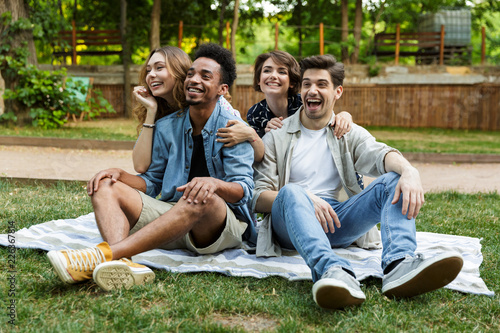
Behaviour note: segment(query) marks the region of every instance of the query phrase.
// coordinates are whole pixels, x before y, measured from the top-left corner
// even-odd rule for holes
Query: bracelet
[[[148,128],[154,128],[155,126],[155,124],[148,124],[144,123],[143,126],[143,127]]]

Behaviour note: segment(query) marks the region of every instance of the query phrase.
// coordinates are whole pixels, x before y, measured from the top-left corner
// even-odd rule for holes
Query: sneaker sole
[[[359,305],[364,302],[366,297],[363,293],[355,292],[352,293],[346,284],[335,279],[321,279],[314,284],[312,289],[314,301],[322,308],[329,309],[341,309],[350,306]]]
[[[52,250],[47,253],[47,256],[56,273],[62,282],[66,283],[67,284],[73,284],[78,283],[71,276],[67,271],[65,265],[62,261],[59,254],[59,251]],[[64,260],[66,260],[65,257]]]
[[[407,298],[415,296],[441,288],[453,281],[461,271],[463,264],[463,259],[459,256],[448,257],[441,258],[438,256],[435,261],[431,262],[419,272],[411,272],[405,276],[391,283],[389,283],[382,289],[382,293],[389,297]]]
[[[106,262],[97,266],[93,273],[93,279],[98,286],[106,291],[123,288],[128,289],[135,285],[141,285],[147,283],[153,282],[155,278],[155,273],[148,268],[133,268],[122,262]]]

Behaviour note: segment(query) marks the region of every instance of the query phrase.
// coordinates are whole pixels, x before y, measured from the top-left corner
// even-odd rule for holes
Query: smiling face
[[[169,72],[166,65],[166,59],[164,54],[160,52],[155,52],[151,57],[148,62],[146,69],[146,82],[153,96],[164,98],[168,101],[172,98],[175,79]]]
[[[288,69],[282,64],[276,63],[270,56],[264,63],[262,67],[259,84],[260,90],[266,95],[282,95],[287,96],[290,85],[290,81],[288,73]]]
[[[343,89],[342,86],[335,87],[332,81],[330,73],[326,70],[322,69],[307,69],[303,75],[301,93],[304,107],[304,111],[306,118],[301,118],[303,125],[311,129],[307,124],[311,125],[313,122],[322,128],[327,124],[331,117],[335,101],[341,97]]]
[[[203,57],[200,57],[193,62],[192,67],[188,70],[186,79],[184,85],[186,96],[186,102],[190,105],[197,105],[207,103],[216,102],[218,98],[226,93],[228,88],[227,84],[221,83],[220,65],[215,60]]]

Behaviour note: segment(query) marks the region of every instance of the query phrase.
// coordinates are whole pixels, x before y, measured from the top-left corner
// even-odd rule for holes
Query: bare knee
[[[184,206],[185,212],[189,214],[191,219],[194,221],[211,219],[219,215],[215,212],[222,210],[225,217],[225,201],[215,194],[207,199],[205,203],[199,203],[195,204],[193,203],[189,203],[185,200],[178,201]]]
[[[113,200],[117,198],[117,192],[119,192],[119,186],[115,186],[115,185],[119,184],[117,183],[112,182],[110,178],[104,178],[99,182],[97,190],[94,190],[94,192],[91,197],[91,200],[93,204],[95,204],[104,200]]]

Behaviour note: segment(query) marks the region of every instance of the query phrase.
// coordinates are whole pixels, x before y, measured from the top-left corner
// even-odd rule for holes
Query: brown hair
[[[173,97],[175,101],[175,105],[169,105],[166,100],[160,97],[155,97],[158,105],[158,109],[156,115],[155,122],[166,115],[174,112],[187,106],[186,103],[184,88],[184,83],[187,71],[188,71],[192,64],[191,60],[187,54],[179,48],[171,46],[165,46],[151,51],[139,74],[139,85],[145,86],[149,93],[152,94],[146,82],[147,69],[147,65],[151,57],[157,52],[163,53],[165,57],[166,68],[170,74],[174,77],[175,81],[173,89]],[[133,112],[139,121],[139,124],[137,128],[138,134],[142,127],[142,123],[145,121],[147,112],[146,108],[139,103],[134,107]]]
[[[301,80],[302,80],[304,73],[307,69],[323,69],[328,71],[331,77],[332,82],[335,88],[339,86],[343,85],[343,81],[345,77],[344,66],[342,62],[338,62],[332,55],[327,54],[325,55],[307,57],[300,62],[301,74]]]
[[[298,63],[294,57],[288,53],[283,51],[274,51],[266,53],[260,55],[256,58],[254,66],[254,70],[253,87],[255,91],[261,92],[260,85],[259,87],[260,78],[265,61],[270,58],[276,63],[285,66],[287,69],[290,83],[289,94],[298,94],[300,90],[300,68]]]

